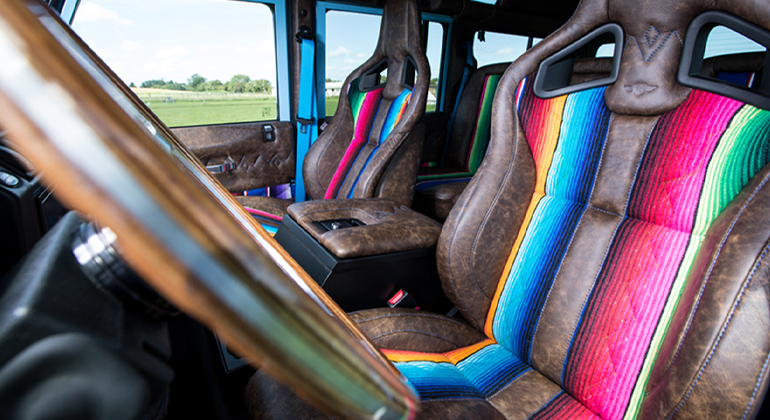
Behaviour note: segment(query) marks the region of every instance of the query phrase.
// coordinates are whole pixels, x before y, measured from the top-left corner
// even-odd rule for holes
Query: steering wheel
[[[18,139],[22,154],[29,158],[60,200],[115,232],[122,256],[146,281],[180,309],[219,332],[236,351],[329,412],[352,418],[412,419],[419,408],[419,397],[392,364],[377,350],[344,313],[303,270],[202,166],[171,132],[70,29],[39,0],[0,0],[0,124]]]

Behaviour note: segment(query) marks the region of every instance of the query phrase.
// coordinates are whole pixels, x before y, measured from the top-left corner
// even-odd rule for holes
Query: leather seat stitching
[[[740,305],[743,295],[748,287],[762,262],[770,249],[770,245],[766,246],[760,257],[755,264],[748,278],[744,283],[722,327],[718,336],[713,344],[705,361],[699,370],[695,378],[691,383],[688,391],[680,403],[666,419],[668,420],[675,415],[682,406],[686,403],[693,391],[703,373],[708,366],[713,356],[721,342],[721,340],[731,321],[736,309]],[[692,314],[696,312],[702,296],[701,293]]]
[[[449,278],[448,279],[454,289],[455,295],[459,302],[455,302],[456,306],[460,309],[467,311],[467,307],[462,296],[459,292],[454,278],[451,261],[448,261],[447,265],[448,274]],[[478,181],[472,183],[471,188],[469,191],[468,197],[462,204],[460,208],[460,213],[457,218],[458,222],[463,218],[466,209],[471,196],[472,198],[478,185]],[[454,247],[456,234],[460,223],[455,223],[449,242],[449,249],[447,253],[450,258],[454,251]],[[471,317],[470,321],[477,329],[479,327],[475,320]],[[480,175],[483,171],[483,167],[478,173]]]
[[[770,173],[768,173],[760,184],[755,189],[752,193],[742,205],[740,210],[734,217],[729,228],[722,237],[719,245],[711,260],[709,267],[699,291],[698,297],[692,310],[691,311],[685,331],[681,339],[674,357],[668,367],[661,376],[660,381],[653,386],[650,392],[656,388],[662,383],[662,379],[669,374],[672,367],[678,358],[691,327],[693,321],[706,287],[728,237],[748,206],[754,198],[766,184],[770,178]],[[750,274],[753,275],[754,271]]]
[[[452,344],[456,346],[457,348],[462,347],[456,342],[446,337],[436,334],[425,331],[416,330],[410,329],[403,329],[399,330],[391,330],[387,331],[375,336],[369,338],[374,341],[389,335],[400,333],[412,333],[425,335],[431,337],[440,339]]]
[[[565,249],[558,267],[553,277],[553,283],[558,279],[562,269],[564,261],[571,248],[575,238],[575,234],[581,227],[587,209],[594,207],[588,204],[595,190],[599,172],[601,171],[604,160],[607,144],[607,140],[609,136],[609,127],[611,127],[615,114],[611,113],[608,121],[607,130],[602,146],[602,151],[599,156],[599,159],[591,188],[585,203],[579,203],[585,206],[576,226]],[[530,343],[529,350],[531,356],[535,340],[538,332],[541,319],[550,300],[551,292],[556,288],[551,286],[548,291],[537,319]],[[609,213],[598,208],[597,210]]]
[[[768,364],[770,361],[770,353],[768,353],[759,375],[758,374],[758,379],[753,390],[752,395],[742,418],[742,420],[747,417],[751,408],[754,404],[756,402],[755,398],[758,391],[763,381],[766,371]]]
[[[679,42],[681,47],[683,47],[683,42],[679,35],[678,35],[677,31],[672,31],[661,43],[660,45],[653,50],[648,57],[645,57],[644,53],[638,41],[635,36],[630,37],[623,49],[625,49],[632,40],[636,43],[637,48],[640,53],[644,63],[647,63],[655,54],[659,50],[664,46],[672,35],[673,35],[677,38]]]
[[[415,314],[411,313],[409,314],[390,314],[380,315],[372,317],[359,320],[357,323],[361,323],[381,319],[395,317],[425,317],[438,319],[442,321],[450,321],[457,324],[466,327],[470,327],[464,323],[454,319],[432,314]],[[356,312],[350,313],[355,314]]]
[[[623,215],[594,206],[589,204],[588,206],[587,204],[587,208],[611,215],[614,216],[622,218],[624,217]]]
[[[540,373],[535,370],[530,366],[529,365],[529,369],[523,372],[517,377],[508,384],[503,387],[491,395],[487,398],[488,401],[501,393],[520,380],[526,373],[531,372],[535,372],[539,374]]]
[[[518,149],[517,145],[520,140],[518,118],[518,112],[513,111],[515,129],[513,147],[513,152],[507,169],[500,183],[496,194],[492,201],[491,201],[475,235],[469,258],[473,256],[482,230],[486,225],[490,217],[491,210],[495,207],[503,191],[503,187],[507,182],[512,172],[513,164],[518,156]],[[485,295],[482,290],[475,275],[474,267],[471,260],[469,260],[471,276],[477,288],[481,294],[487,301],[491,302],[492,298]],[[519,81],[516,85],[518,86]]]
[[[581,319],[586,306],[595,288],[599,275],[607,260],[608,255],[621,224],[628,218],[627,213],[628,207],[641,166],[651,138],[652,133],[657,122],[657,119],[647,136],[643,150],[644,152],[639,156],[633,178],[632,178],[623,208],[623,215],[618,215],[622,219],[617,222],[600,264],[594,276],[594,280],[587,292],[581,306],[581,310],[578,315],[571,324],[571,332],[569,340],[569,344],[563,353],[562,360],[566,360],[571,349],[576,332],[577,327]],[[560,380],[563,384],[566,365],[563,365]]]

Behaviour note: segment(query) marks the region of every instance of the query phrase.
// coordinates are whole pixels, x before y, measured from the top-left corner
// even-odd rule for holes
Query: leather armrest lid
[[[428,217],[390,200],[371,198],[372,199],[321,200],[296,203],[288,207],[288,214],[325,247],[339,258],[352,258],[419,249],[435,246],[441,230],[441,225]],[[360,220],[366,225],[330,231],[324,231],[312,222],[318,221],[351,218]]]

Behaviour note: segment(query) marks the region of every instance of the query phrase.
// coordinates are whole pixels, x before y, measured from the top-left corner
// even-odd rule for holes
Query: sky
[[[210,80],[215,79],[225,82],[236,74],[245,74],[254,79],[268,79],[275,85],[275,45],[272,13],[266,5],[244,1],[214,0],[82,0],[72,24],[73,28],[125,82],[139,85],[145,80],[160,79],[184,82],[195,72]],[[327,78],[341,81],[373,53],[379,34],[380,16],[329,10],[327,14],[326,61]],[[432,77],[438,77],[443,29],[440,24],[433,22],[430,26],[428,53]]]
[[[254,79],[267,79],[276,87],[275,45],[272,12],[266,5],[247,1],[213,0],[82,0],[73,22],[73,28],[125,82],[139,85],[145,80],[160,79],[184,82],[196,72],[209,80],[228,81],[234,74],[245,74]],[[326,22],[326,78],[340,81],[370,56],[375,47],[379,32],[380,16],[329,10]],[[526,37],[487,33],[485,42],[474,41],[474,53],[480,65],[514,60],[526,50]],[[737,37],[722,33],[716,28],[714,42],[709,41],[707,56],[738,48],[750,51],[762,48],[750,41],[739,41]],[[430,22],[427,53],[431,69],[431,77],[438,77],[443,29],[439,23]]]
[[[186,82],[195,72],[210,80],[217,79],[226,83],[234,74],[245,74],[254,79],[268,79],[275,85],[275,46],[272,13],[266,5],[222,0],[82,0],[72,23],[73,30],[126,82],[139,85],[146,80],[163,78],[167,81]]]

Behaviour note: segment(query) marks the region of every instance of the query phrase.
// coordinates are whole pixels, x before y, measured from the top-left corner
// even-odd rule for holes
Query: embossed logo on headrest
[[[624,85],[624,89],[628,92],[634,94],[635,96],[639,96],[657,89],[657,86],[653,86],[645,83],[640,82],[632,85]]]

